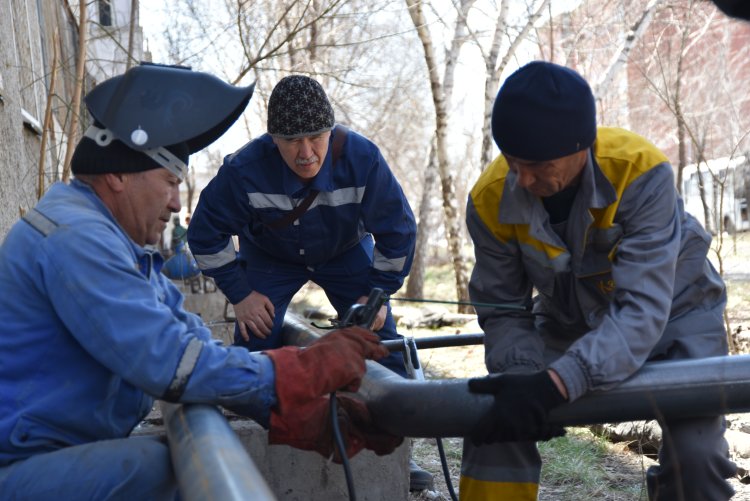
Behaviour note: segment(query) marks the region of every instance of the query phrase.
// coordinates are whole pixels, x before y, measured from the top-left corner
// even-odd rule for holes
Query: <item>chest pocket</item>
[[[577,274],[578,282],[594,295],[611,299],[615,288],[615,284],[612,275],[612,263],[619,243],[623,235],[622,226],[615,224],[608,228],[590,228],[588,235],[588,241],[582,257],[579,270]]]

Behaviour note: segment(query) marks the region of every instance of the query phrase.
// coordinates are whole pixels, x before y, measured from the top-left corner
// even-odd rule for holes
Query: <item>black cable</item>
[[[436,441],[441,463],[442,469],[448,490],[452,500],[454,501],[458,501],[451,479],[443,446],[441,438],[436,438]]]
[[[343,468],[347,484],[347,487],[350,501],[356,501],[356,494],[354,486],[353,479],[344,441],[339,428],[337,412],[337,404],[335,391],[330,394],[330,411],[332,422],[332,427],[334,442],[341,458]]]

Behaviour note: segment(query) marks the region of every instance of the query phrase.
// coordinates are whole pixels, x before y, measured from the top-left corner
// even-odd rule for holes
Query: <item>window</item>
[[[112,11],[111,0],[98,0],[99,20],[99,24],[102,26],[112,26]]]
[[[12,27],[11,38],[13,46],[13,59],[18,70],[20,89],[20,101],[22,117],[24,126],[38,136],[41,132],[40,118],[43,107],[40,102],[45,98],[44,78],[43,49],[39,43],[41,25],[37,12],[29,8],[29,2],[14,0],[7,0],[10,5],[9,13]]]

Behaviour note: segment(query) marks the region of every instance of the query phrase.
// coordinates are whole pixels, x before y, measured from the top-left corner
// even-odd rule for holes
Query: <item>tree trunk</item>
[[[425,60],[427,65],[436,117],[436,141],[438,165],[442,190],[442,198],[445,217],[444,222],[449,251],[453,264],[456,286],[456,292],[458,300],[468,302],[468,274],[464,264],[462,249],[463,242],[459,220],[459,213],[454,188],[454,183],[448,162],[447,147],[447,111],[444,92],[437,73],[437,66],[432,43],[420,2],[419,0],[405,0],[424,50]],[[459,312],[466,313],[470,311],[470,306],[460,305]]]
[[[76,80],[71,109],[71,120],[68,134],[65,158],[63,168],[62,181],[67,183],[70,175],[70,165],[74,149],[78,139],[78,130],[79,116],[81,108],[81,100],[84,82],[87,40],[87,19],[86,2],[81,2],[80,6],[78,35],[79,39],[76,72]]]
[[[644,10],[642,15],[636,23],[632,26],[628,35],[625,39],[622,46],[613,58],[603,76],[597,83],[592,86],[594,95],[601,101],[608,93],[616,89],[612,84],[619,71],[626,67],[630,53],[650,25],[655,13],[659,6],[661,0],[651,0]]]
[[[427,165],[425,169],[423,181],[423,189],[419,207],[419,221],[415,249],[415,254],[408,278],[405,294],[408,298],[416,299],[424,297],[424,281],[428,248],[428,237],[432,232],[433,223],[432,219],[431,200],[437,186],[437,179],[438,174],[436,149],[433,141]]]

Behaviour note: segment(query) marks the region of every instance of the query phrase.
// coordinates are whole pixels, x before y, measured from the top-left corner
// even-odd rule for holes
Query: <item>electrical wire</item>
[[[452,501],[458,501],[451,479],[446,457],[443,445],[441,438],[436,438],[436,441],[440,459],[442,469],[448,490],[451,497]]]
[[[520,311],[528,311],[531,309],[523,305],[508,303],[486,303],[466,301],[457,301],[439,300],[420,298],[390,297],[390,301],[413,302],[455,305],[462,305],[498,309]]]
[[[356,493],[350,466],[343,437],[340,430],[338,420],[338,414],[336,397],[336,393],[332,392],[330,395],[330,400],[329,405],[332,423],[333,438],[341,459],[347,485],[348,493],[350,501],[356,501]]]

